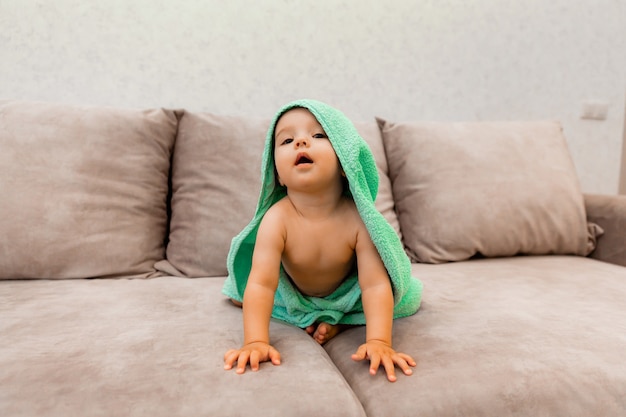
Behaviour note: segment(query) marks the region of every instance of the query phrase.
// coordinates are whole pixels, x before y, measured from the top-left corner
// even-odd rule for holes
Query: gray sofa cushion
[[[37,102],[0,101],[0,274],[0,278],[44,278],[49,279],[130,276],[149,276],[156,273],[154,263],[164,258],[167,215],[168,177],[177,124],[177,119],[173,111],[158,109],[139,110],[66,105]]]
[[[399,350],[415,356],[419,363],[411,377],[398,373],[398,382],[389,385],[381,371],[374,377],[368,376],[366,363],[353,363],[349,356],[364,339],[364,327],[352,329],[331,340],[325,347],[362,402],[368,416],[530,416],[622,416],[626,411],[626,363],[623,356],[626,343],[626,313],[624,307],[626,296],[626,268],[581,257],[544,256],[477,260],[437,265],[413,264],[413,273],[423,281],[425,289],[422,306],[417,315],[395,321],[394,327],[394,346]]]
[[[260,171],[262,150],[269,120],[184,111],[180,121],[172,163],[172,189],[170,233],[167,249],[167,260],[158,264],[157,268],[171,274],[190,277],[222,276],[227,274],[226,259],[232,237],[239,233],[253,215],[260,186]]]
[[[287,415],[300,416],[364,416],[362,407],[323,349],[302,330],[276,322],[271,323],[272,341],[282,354],[282,364],[278,367],[265,362],[258,373],[248,370],[243,376],[223,369],[223,356],[226,350],[240,345],[243,337],[241,311],[220,295],[223,278],[194,279],[163,277],[145,280],[125,280],[0,281],[0,416],[56,417],[79,416],[136,416],[167,417]]]
[[[479,254],[489,257],[516,255],[520,253],[537,255],[552,254],[587,255],[593,248],[593,236],[588,235],[584,203],[578,179],[560,123],[547,121],[523,122],[468,122],[464,123],[434,122],[415,122],[395,123],[379,120],[381,127],[400,224],[407,252],[414,261],[432,263],[465,260]]]

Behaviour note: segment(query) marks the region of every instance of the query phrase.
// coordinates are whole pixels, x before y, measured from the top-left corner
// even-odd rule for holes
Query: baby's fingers
[[[381,356],[379,354],[375,353],[371,355],[370,356],[370,369],[369,371],[371,375],[375,375],[380,365],[381,360]]]
[[[233,365],[238,358],[239,356],[239,350],[234,349],[230,349],[225,353],[224,358],[224,370],[228,370],[232,369]]]
[[[250,352],[246,351],[241,351],[237,362],[237,366],[236,373],[241,374],[245,373],[245,369],[250,358]]]
[[[397,355],[405,361],[410,366],[414,367],[418,364],[417,363],[410,355],[403,353],[398,353]]]
[[[351,357],[353,360],[357,361],[361,361],[366,359],[367,357],[367,346],[363,343]]]
[[[410,375],[412,374],[412,370],[407,359],[400,354],[398,354],[393,357],[393,362],[402,370],[405,375]],[[409,360],[412,358],[408,358]]]
[[[259,367],[260,357],[260,355],[258,351],[255,350],[250,353],[249,361],[251,370],[254,371],[258,371]]]
[[[395,367],[394,360],[387,356],[386,356],[382,358],[382,362],[385,369],[387,375],[387,379],[391,382],[395,382],[397,379],[395,373]]]
[[[269,358],[274,365],[280,365],[281,361],[281,357],[280,354],[277,350],[272,347],[270,347],[269,352]]]

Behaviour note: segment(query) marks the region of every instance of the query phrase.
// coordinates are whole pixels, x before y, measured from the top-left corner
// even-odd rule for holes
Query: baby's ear
[[[342,177],[346,177],[345,171],[342,169],[341,171],[341,175]]]

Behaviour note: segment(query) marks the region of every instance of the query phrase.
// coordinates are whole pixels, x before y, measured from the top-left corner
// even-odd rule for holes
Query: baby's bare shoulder
[[[285,213],[289,207],[288,208],[289,204],[287,197],[285,197],[280,200],[271,206],[267,211],[265,215],[266,216],[270,215],[271,216],[281,215]]]
[[[288,208],[285,204],[285,199],[281,199],[270,207],[263,216],[261,223],[261,228],[264,225],[270,225],[275,226],[279,224],[282,224],[287,214]]]
[[[354,201],[352,199],[346,198],[345,203],[345,215],[350,219],[355,221],[360,224],[364,225],[362,219]]]

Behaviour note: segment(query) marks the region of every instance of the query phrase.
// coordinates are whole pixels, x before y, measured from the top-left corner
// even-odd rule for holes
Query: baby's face
[[[281,116],[275,128],[274,159],[280,183],[290,189],[314,190],[341,183],[341,168],[335,152],[325,132],[315,117],[307,110],[303,108],[294,108]]]

